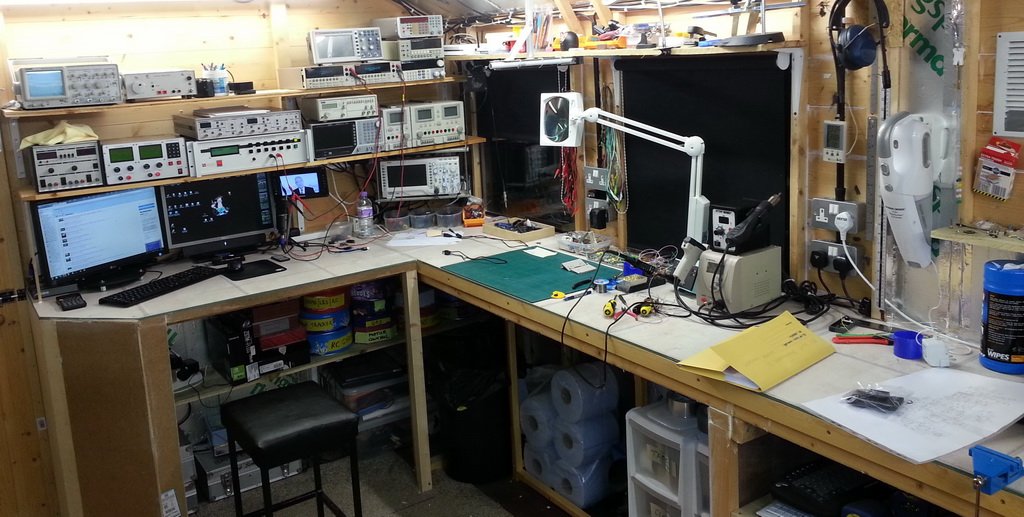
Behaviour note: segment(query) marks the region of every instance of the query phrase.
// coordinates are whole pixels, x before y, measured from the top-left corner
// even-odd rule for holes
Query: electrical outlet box
[[[839,273],[832,267],[832,259],[836,257],[845,257],[844,251],[841,243],[819,240],[812,240],[808,245],[807,255],[809,260],[810,254],[815,251],[823,252],[828,258],[828,265],[821,269],[826,272]],[[847,245],[850,256],[857,267],[863,269],[860,262],[861,254],[859,247],[848,243]],[[852,271],[850,275],[856,275]]]
[[[810,214],[812,227],[835,231],[839,231],[834,222],[836,215],[843,212],[847,212],[851,215],[853,222],[853,226],[848,233],[857,233],[862,231],[864,226],[865,204],[863,203],[844,201],[838,201],[826,198],[813,198],[811,201],[811,207]]]
[[[586,192],[586,197],[584,202],[585,214],[590,214],[592,210],[605,210],[607,214],[607,221],[612,221],[616,219],[617,212],[609,202],[610,170],[606,168],[588,167],[584,167],[584,184]]]

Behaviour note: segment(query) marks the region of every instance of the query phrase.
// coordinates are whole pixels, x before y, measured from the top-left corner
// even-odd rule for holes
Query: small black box
[[[243,82],[229,82],[228,87],[229,91],[237,95],[254,94],[255,92],[253,82],[249,81],[245,81]]]

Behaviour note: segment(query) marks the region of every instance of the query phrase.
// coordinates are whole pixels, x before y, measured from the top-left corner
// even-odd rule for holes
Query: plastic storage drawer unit
[[[668,515],[700,516],[710,514],[709,502],[710,494],[707,454],[707,436],[698,430],[696,417],[683,411],[673,413],[666,400],[651,405],[630,410],[626,415],[627,469],[629,480],[629,515],[651,515],[651,494],[668,504]]]

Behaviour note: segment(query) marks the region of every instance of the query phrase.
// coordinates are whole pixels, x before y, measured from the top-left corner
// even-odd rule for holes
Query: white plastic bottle
[[[361,191],[356,206],[356,219],[353,231],[356,237],[363,238],[368,238],[373,236],[374,230],[374,225],[373,221],[374,215],[374,209],[372,201],[368,197],[367,191]]]

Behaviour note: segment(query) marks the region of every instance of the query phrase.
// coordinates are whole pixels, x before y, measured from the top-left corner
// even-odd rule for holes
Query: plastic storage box
[[[631,506],[630,515],[634,517],[681,517],[682,513],[677,502],[670,501],[647,487],[641,482],[631,478],[629,486],[630,499],[635,497],[636,501],[636,509],[634,513]]]
[[[710,514],[710,505],[707,436],[697,429],[697,420],[695,415],[683,413],[672,413],[666,400],[651,405],[630,410],[626,415],[627,463],[627,472],[629,480],[629,515],[660,515],[652,512],[651,502],[661,501],[666,504],[667,515],[701,516]]]
[[[576,231],[558,235],[558,247],[563,250],[573,253],[584,255],[590,255],[602,250],[608,249],[611,244],[613,239],[608,236],[591,232],[579,232]]]

